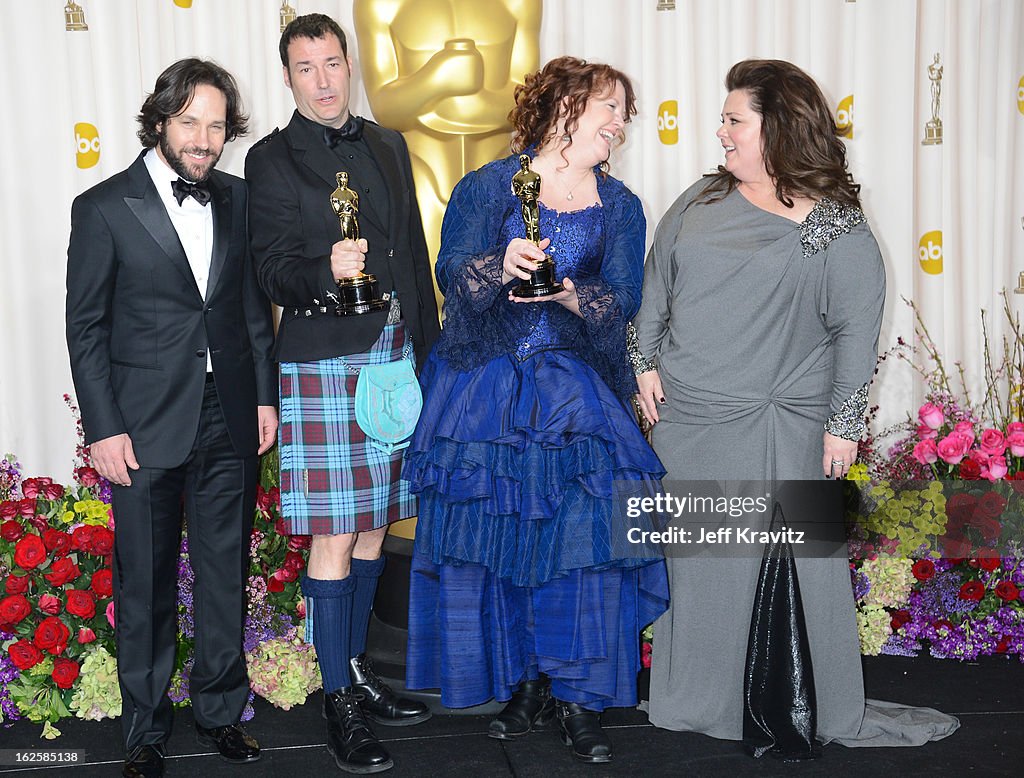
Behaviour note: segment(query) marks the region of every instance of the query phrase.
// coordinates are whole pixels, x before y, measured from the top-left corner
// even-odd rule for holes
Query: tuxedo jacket
[[[253,147],[246,158],[245,175],[249,190],[249,217],[252,249],[259,282],[271,299],[283,308],[274,356],[281,361],[306,362],[363,352],[373,345],[386,322],[387,310],[353,316],[335,316],[333,297],[338,293],[330,265],[331,246],[342,238],[338,217],[330,205],[330,195],[337,186],[336,172],[349,171],[352,188],[358,187],[360,160],[343,162],[324,142],[322,126],[303,119],[296,111],[285,130],[276,131]],[[388,224],[361,201],[359,228],[368,245],[364,272],[377,276],[381,293],[397,291],[404,319],[412,335],[418,364],[422,365],[440,330],[430,266],[406,143],[399,133],[365,121],[363,136],[388,191]]]
[[[167,469],[182,464],[196,439],[210,352],[217,393],[232,443],[239,456],[256,455],[259,443],[257,405],[277,405],[276,367],[272,359],[273,323],[270,304],[256,282],[248,249],[246,188],[243,180],[214,169],[209,180],[214,233],[211,263],[205,302],[172,223],[141,156],[127,169],[79,195],[73,202],[67,276],[66,333],[72,372],[87,443],[128,432],[140,465]]]

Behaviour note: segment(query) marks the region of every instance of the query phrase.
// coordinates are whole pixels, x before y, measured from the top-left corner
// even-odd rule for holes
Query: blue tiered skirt
[[[654,493],[664,472],[627,407],[589,367],[565,350],[547,350],[520,361],[513,356],[501,357],[467,373],[453,370],[433,353],[420,376],[426,395],[422,416],[407,454],[404,475],[419,496],[420,509],[411,579],[407,681],[410,688],[440,688],[445,706],[468,707],[493,698],[505,702],[520,682],[544,673],[551,677],[554,697],[595,710],[636,704],[636,675],[640,668],[639,632],[667,608],[668,592],[664,560],[627,552],[625,516],[614,495]]]

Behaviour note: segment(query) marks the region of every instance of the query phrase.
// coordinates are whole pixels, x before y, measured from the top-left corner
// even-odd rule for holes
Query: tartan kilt
[[[340,534],[372,530],[416,515],[416,499],[409,491],[409,483],[400,478],[404,448],[387,454],[367,442],[366,435],[356,422],[354,401],[358,375],[345,367],[394,362],[401,358],[409,335],[403,321],[385,326],[377,341],[364,353],[310,362],[281,362],[280,367],[280,484],[282,517],[288,534]]]

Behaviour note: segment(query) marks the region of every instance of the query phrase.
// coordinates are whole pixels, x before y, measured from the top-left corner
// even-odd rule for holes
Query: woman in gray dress
[[[635,321],[641,353],[653,362],[638,377],[641,408],[653,426],[653,445],[673,479],[798,481],[843,476],[856,458],[876,356],[885,289],[885,274],[879,249],[859,207],[859,187],[847,171],[845,150],[824,97],[812,79],[789,62],[747,59],[730,69],[719,137],[725,151],[725,164],[687,189],[661,220],[646,264],[642,307]],[[671,607],[655,624],[649,715],[654,725],[735,740],[743,739],[744,677],[748,634],[761,560],[759,550],[739,559],[733,553],[669,559]],[[853,597],[845,546],[830,555],[798,556],[797,563],[817,704],[817,738],[852,745],[916,745],[948,734],[958,727],[956,719],[934,711],[865,701]]]

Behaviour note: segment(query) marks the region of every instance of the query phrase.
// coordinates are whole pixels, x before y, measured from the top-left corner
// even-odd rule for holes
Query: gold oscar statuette
[[[540,243],[539,214],[538,200],[541,188],[541,176],[530,168],[530,157],[526,153],[519,156],[520,170],[513,175],[511,182],[512,192],[520,199],[526,239],[536,244]],[[513,292],[514,296],[527,298],[544,296],[563,291],[563,286],[556,281],[555,265],[549,256],[538,262],[535,270],[530,272],[529,279],[518,286]]]
[[[66,4],[64,8],[65,21],[66,31],[87,31],[88,27],[82,7],[73,1],[69,0]]]
[[[288,25],[296,18],[297,14],[296,9],[288,3],[288,0],[282,0],[282,4],[280,10],[279,10],[280,32],[283,33]]]
[[[356,315],[384,309],[389,303],[380,297],[377,277],[360,272],[355,276],[336,280],[340,298],[335,309],[336,316]],[[330,195],[331,206],[338,217],[342,239],[358,240],[360,236],[358,221],[359,201],[358,193],[348,186],[349,179],[347,172],[342,171],[335,174],[338,186]]]
[[[921,145],[940,145],[943,141],[943,131],[942,122],[939,116],[940,106],[941,84],[943,72],[943,67],[940,63],[940,53],[935,53],[933,62],[927,69],[929,79],[931,83],[931,119],[926,122],[925,135]]]

